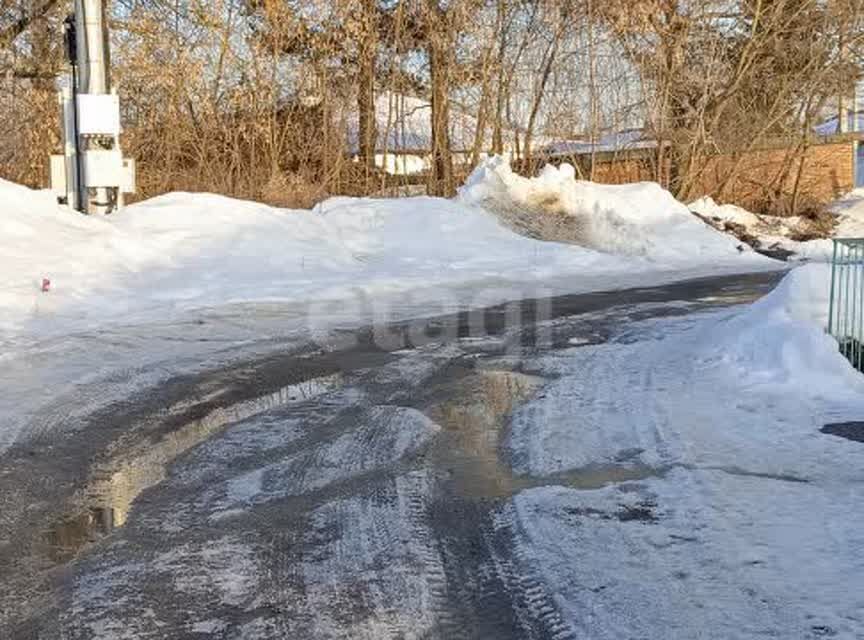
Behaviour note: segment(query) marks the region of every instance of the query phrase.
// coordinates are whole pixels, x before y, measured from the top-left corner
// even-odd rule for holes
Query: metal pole
[[[847,356],[853,367],[857,367],[858,363],[855,360],[855,352],[857,351],[855,343],[858,332],[858,298],[859,278],[861,269],[861,265],[858,254],[859,248],[857,244],[853,244],[849,249],[852,272],[852,295],[851,299],[847,301],[850,307],[849,314],[852,320],[848,333],[847,348],[848,352]]]
[[[78,33],[77,43],[78,47],[77,55],[79,69],[80,93],[91,95],[103,95],[108,93],[109,87],[107,63],[107,52],[108,42],[104,19],[104,0],[75,0],[76,26]],[[110,213],[110,205],[107,188],[102,187],[93,189],[93,198],[90,197],[90,191],[85,186],[91,183],[83,169],[85,187],[81,210],[87,213]]]
[[[76,197],[74,208],[82,212],[87,212],[88,206],[87,190],[85,184],[83,174],[83,164],[81,152],[80,139],[78,124],[79,120],[78,105],[78,65],[73,63],[71,74],[71,117],[70,128],[72,135],[74,150],[74,178]]]
[[[856,350],[855,367],[860,371],[864,365],[864,344],[861,343],[864,338],[864,331],[861,330],[864,325],[864,245],[858,242],[858,263],[857,268],[859,272],[859,282],[857,299],[858,305],[858,320],[854,337]]]
[[[834,298],[835,292],[835,283],[837,275],[837,253],[838,243],[836,239],[833,242],[833,251],[830,288],[829,308],[828,331],[830,335],[834,335],[834,322],[835,302]]]

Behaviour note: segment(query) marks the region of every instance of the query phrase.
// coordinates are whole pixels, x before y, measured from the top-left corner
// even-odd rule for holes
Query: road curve
[[[507,446],[508,418],[514,409],[543,390],[549,374],[531,368],[535,356],[620,338],[636,320],[683,315],[753,301],[780,279],[776,272],[695,280],[658,287],[531,300],[435,318],[336,332],[331,342],[297,345],[237,365],[182,374],[77,419],[82,425],[60,439],[46,432],[16,443],[0,457],[3,492],[0,533],[0,637],[17,638],[570,638],[574,632],[543,582],[514,544],[513,497],[526,489],[554,485],[589,488],[642,479],[658,471],[625,464],[575,476],[541,477],[514,473]]]

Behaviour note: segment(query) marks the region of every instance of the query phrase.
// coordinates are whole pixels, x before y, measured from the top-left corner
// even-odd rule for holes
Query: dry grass
[[[273,206],[296,209],[310,209],[316,204],[327,198],[329,195],[323,185],[313,183],[296,173],[282,173],[272,176],[262,189],[257,199]]]
[[[559,242],[584,246],[590,246],[590,242],[587,221],[569,214],[554,193],[529,204],[519,204],[510,200],[494,199],[483,203],[484,208],[492,213],[507,227],[520,235],[539,240]]]
[[[830,238],[833,235],[837,222],[836,216],[824,208],[820,208],[801,213],[802,221],[790,236],[791,239],[800,242],[818,239]]]

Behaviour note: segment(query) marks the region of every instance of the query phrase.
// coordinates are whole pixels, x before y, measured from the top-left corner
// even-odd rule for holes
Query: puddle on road
[[[600,464],[550,476],[538,477],[514,474],[503,452],[507,423],[514,409],[530,399],[543,384],[544,378],[517,372],[497,370],[479,370],[457,381],[444,384],[435,392],[446,399],[427,408],[426,413],[442,427],[444,436],[437,443],[432,453],[435,463],[450,474],[450,479],[463,495],[478,498],[497,498],[508,497],[525,489],[553,484],[582,489],[601,488],[613,483],[642,480],[662,475],[664,471],[652,468],[632,460],[625,464]]]
[[[123,525],[134,500],[144,491],[165,479],[169,465],[182,454],[208,439],[227,426],[281,406],[311,399],[336,387],[341,383],[342,375],[337,373],[282,387],[272,393],[215,409],[203,416],[165,434],[157,442],[147,439],[101,465],[94,471],[87,487],[75,502],[81,506],[77,511],[65,515],[44,533],[43,541],[47,546],[47,554],[52,561],[62,563],[72,559],[80,549]]]
[[[846,422],[825,424],[820,432],[826,434],[833,435],[857,442],[864,443],[864,422],[858,421],[850,421]]]
[[[463,379],[445,384],[439,391],[448,399],[429,408],[426,413],[443,428],[445,437],[441,439],[434,450],[438,464],[451,474],[451,478],[466,494],[487,497],[507,496],[513,493],[518,480],[499,456],[500,434],[506,419],[517,406],[528,399],[542,385],[542,378],[509,371],[484,371],[474,373]]]

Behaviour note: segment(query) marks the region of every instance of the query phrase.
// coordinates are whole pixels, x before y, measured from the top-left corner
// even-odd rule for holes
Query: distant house
[[[558,164],[565,162],[572,164],[576,168],[578,177],[606,183],[624,183],[644,181],[655,181],[664,183],[669,174],[664,166],[658,167],[657,141],[646,135],[645,131],[639,127],[612,132],[606,132],[592,139],[588,137],[549,141],[538,150],[534,159],[534,165],[549,163]]]
[[[432,142],[431,119],[431,104],[427,100],[394,92],[384,92],[376,97],[376,118],[377,130],[376,153],[376,166],[392,175],[410,175],[424,173],[430,169]],[[467,162],[474,147],[477,124],[477,118],[451,103],[450,114],[450,146],[457,164]],[[359,136],[356,113],[348,117],[347,144],[350,153],[356,157],[359,149]],[[504,132],[505,153],[512,148],[513,134],[509,130]],[[487,130],[482,143],[484,148],[491,147],[491,132]]]
[[[856,132],[864,132],[864,111],[857,111],[857,113],[850,110],[847,113],[845,131],[841,131],[840,124],[840,119],[837,114],[824,120],[814,127],[814,132],[818,135],[827,137],[843,133]]]
[[[596,139],[584,138],[569,140],[552,141],[543,146],[540,152],[542,155],[557,156],[577,156],[601,153],[619,153],[637,149],[651,149],[656,148],[656,141],[645,137],[645,130],[637,127],[599,135]]]
[[[815,139],[787,177],[780,174],[780,168],[798,141],[787,138],[769,140],[745,152],[710,155],[701,167],[689,193],[685,197],[694,199],[702,195],[716,195],[721,190],[725,201],[757,209],[773,196],[781,182],[780,191],[791,193],[793,189],[805,202],[826,203],[858,186],[864,185],[864,112],[849,112],[849,133],[838,133],[838,117],[829,118],[814,127]],[[584,139],[566,140],[548,143],[539,153],[538,162],[568,162],[574,165],[581,177],[599,182],[616,183],[643,181],[656,181],[668,186],[671,177],[669,160],[666,154],[660,152],[657,142],[639,128],[604,134],[593,141]]]

